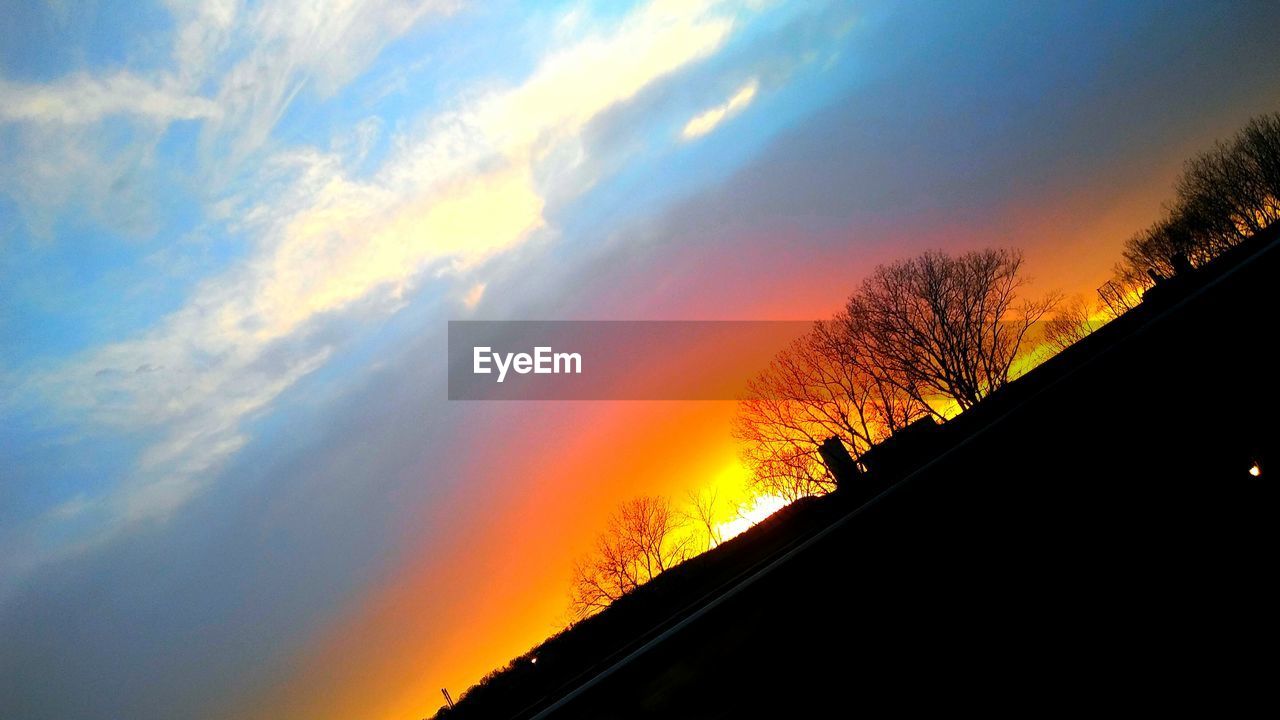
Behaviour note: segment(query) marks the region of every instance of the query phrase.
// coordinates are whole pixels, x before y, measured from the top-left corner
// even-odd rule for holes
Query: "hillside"
[[[743,535],[657,578],[599,615],[555,636],[437,717],[726,717],[858,705],[875,700],[1014,707],[1030,695],[1042,704],[1086,706],[1114,696],[1149,702],[1154,697],[1225,700],[1216,694],[1228,679],[1236,700],[1262,688],[1246,647],[1269,648],[1276,634],[1266,581],[1274,566],[1276,485],[1264,459],[1276,457],[1274,318],[1280,303],[1280,229],[1274,226],[1195,273],[1160,285],[1136,308],[934,432],[890,441],[860,486],[794,504]],[[1259,478],[1247,472],[1255,461],[1265,470]]]

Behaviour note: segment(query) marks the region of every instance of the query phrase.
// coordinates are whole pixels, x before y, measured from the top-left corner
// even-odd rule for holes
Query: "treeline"
[[[756,497],[769,496],[792,500],[833,491],[836,482],[817,451],[827,437],[838,437],[856,458],[897,431],[926,416],[942,420],[970,407],[1009,382],[1028,342],[1030,329],[1059,303],[1057,294],[1033,300],[1021,296],[1023,258],[1017,250],[990,249],[953,256],[938,251],[876,268],[833,319],[817,323],[810,332],[779,353],[766,369],[749,383],[735,419],[733,433],[742,443],[742,456],[751,471],[750,487]],[[613,513],[591,552],[574,564],[570,588],[569,616],[575,622],[598,612],[668,569],[717,544],[721,509],[716,495],[693,495],[679,508],[666,498],[645,496],[625,502]]]
[[[1274,113],[1253,118],[1235,136],[1187,162],[1175,186],[1175,197],[1164,206],[1161,217],[1126,240],[1121,259],[1115,266],[1112,279],[1099,288],[1095,299],[1075,298],[1065,303],[1047,325],[1047,342],[1058,351],[1083,338],[1102,324],[1136,306],[1150,287],[1197,269],[1280,219],[1280,114]]]
[[[598,536],[592,552],[575,563],[572,573],[569,614],[573,620],[580,620],[603,609],[621,597],[696,553],[709,549],[719,542],[715,518],[717,511],[716,495],[691,495],[689,507],[677,509],[669,499],[661,496],[643,496],[632,499],[619,506],[609,518],[605,532]]]
[[[834,506],[818,498],[803,498],[766,517],[750,531],[728,537],[707,552],[691,552],[689,557],[655,576],[639,591],[625,593],[604,610],[580,619],[484,677],[459,700],[455,708],[441,708],[435,717],[451,719],[529,717],[540,703],[549,701],[588,677],[592,668],[600,669],[643,642],[647,635],[669,624],[689,610],[692,603],[736,581],[800,539],[829,524],[846,511],[843,506]]]
[[[1233,137],[1187,162],[1160,219],[1126,240],[1112,279],[1098,289],[1097,298],[1024,297],[1023,257],[1018,250],[988,249],[954,256],[937,251],[875,268],[832,319],[816,323],[812,330],[783,351],[749,384],[734,422],[733,433],[742,443],[742,458],[751,470],[751,489],[758,495],[792,500],[833,491],[836,483],[817,452],[824,439],[837,436],[855,458],[923,417],[943,422],[968,409],[1013,380],[1034,349],[1063,350],[1140,303],[1147,290],[1197,270],[1280,219],[1280,113],[1255,117]],[[662,497],[639,497],[618,507],[592,551],[574,566],[569,614],[575,623],[598,613],[652,579],[718,543],[718,499],[713,495],[691,495],[683,508]],[[489,687],[501,673],[494,673],[480,684]],[[1038,322],[1044,334],[1032,337]]]
[[[922,417],[941,422],[969,408],[1012,380],[1021,368],[1047,356],[1032,350],[1062,351],[1141,301],[1143,293],[1157,283],[1202,266],[1280,218],[1280,113],[1253,118],[1234,138],[1187,162],[1161,219],[1127,239],[1113,278],[1099,289],[1096,298],[1024,297],[1023,255],[1018,250],[988,249],[953,255],[937,251],[875,268],[839,311],[783,350],[748,386],[733,425],[754,494],[793,499],[832,491],[836,482],[817,451],[824,439],[837,436],[855,458]],[[669,567],[714,544],[716,509],[695,497],[680,511],[663,498],[639,498],[620,506],[590,554],[575,565],[571,588],[571,617],[580,618],[597,611]],[[1041,332],[1032,336],[1033,327],[1043,320]],[[706,532],[703,538],[692,537],[690,530]]]
[[[1031,349],[1063,350],[1136,305],[1150,287],[1198,268],[1280,219],[1280,113],[1253,118],[1232,139],[1187,162],[1160,220],[1128,239],[1112,280],[1102,286],[1095,301],[1052,294],[1038,299],[1020,298],[1022,257],[1018,251],[990,249],[953,256],[938,251],[876,268],[836,315],[787,348],[750,385],[734,424],[734,435],[743,442],[743,459],[751,467],[754,492],[792,499],[834,490],[834,479],[817,452],[826,437],[838,437],[855,458],[921,417],[944,420],[969,408],[1016,376],[1020,360],[1025,366],[1048,356],[1027,357]],[[1043,333],[1032,338],[1032,327],[1044,318]]]
[[[817,451],[824,439],[837,436],[855,458],[896,432],[927,416],[941,421],[972,406],[1007,383],[1028,341],[1029,330],[1058,304],[1058,295],[1029,300],[1018,293],[1024,284],[1020,251],[990,249],[955,256],[931,251],[916,258],[877,267],[833,318],[817,323],[809,333],[782,351],[748,387],[734,424],[733,433],[743,444],[743,458],[752,472],[752,486],[756,493],[777,495],[789,499],[828,492],[836,485]]]
[[[605,529],[597,538],[591,552],[576,561],[572,570],[568,616],[571,623],[593,615],[665,571],[715,547],[777,507],[761,506],[758,498],[736,501],[722,496],[716,487],[688,493],[679,504],[664,496],[640,496],[620,504],[609,517]]]
[[[1189,161],[1176,185],[1174,200],[1166,206],[1162,217],[1127,240],[1121,261],[1116,267],[1116,279],[1101,292],[1103,302],[1115,303],[1115,310],[1124,311],[1146,289],[1162,279],[1168,279],[1202,266],[1280,219],[1280,112],[1253,118],[1229,141],[1216,143],[1213,149]]]

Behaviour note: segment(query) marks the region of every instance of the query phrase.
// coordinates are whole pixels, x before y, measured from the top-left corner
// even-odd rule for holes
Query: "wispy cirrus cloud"
[[[225,113],[205,127],[203,142],[211,152],[227,151],[232,164],[262,146],[288,106],[305,89],[322,98],[329,97],[360,74],[388,44],[406,34],[426,18],[450,15],[459,5],[453,0],[366,0],[336,4],[306,0],[276,0],[247,11],[236,2],[223,2],[218,12],[195,11],[176,40],[175,55],[182,62],[183,74],[193,80],[216,76],[215,100]],[[226,31],[229,17],[236,17],[233,34]]]
[[[34,234],[49,237],[54,215],[77,204],[145,207],[145,202],[118,203],[119,176],[104,184],[97,170],[147,160],[175,121],[199,121],[203,154],[195,183],[216,194],[251,154],[265,150],[274,128],[289,107],[305,90],[320,98],[331,96],[366,69],[386,45],[403,36],[428,17],[445,16],[457,8],[452,0],[357,0],[336,5],[308,0],[271,0],[249,7],[239,0],[214,0],[200,3],[168,2],[176,24],[168,68],[79,70],[47,83],[19,83],[0,78],[0,130],[7,124],[20,140],[0,153],[10,171],[0,167],[0,190],[18,202]],[[98,124],[111,118],[125,121],[108,143]],[[154,230],[144,217],[124,229]]]
[[[155,435],[128,477],[110,492],[92,499],[105,532],[136,522],[165,518],[208,483],[219,467],[248,441],[244,425],[301,378],[323,366],[345,338],[324,330],[332,318],[354,314],[378,317],[393,312],[429,277],[465,276],[482,263],[521,244],[545,229],[544,206],[556,179],[574,171],[576,154],[561,149],[579,147],[584,126],[599,114],[673,72],[718,50],[732,33],[736,8],[732,4],[655,2],[592,34],[554,46],[522,83],[471,94],[451,108],[429,113],[389,140],[392,150],[373,174],[358,178],[339,153],[305,146],[275,151],[262,164],[250,188],[229,196],[218,209],[236,228],[254,239],[254,252],[240,264],[199,284],[186,304],[137,337],[104,345],[29,380],[27,391],[98,427]],[[224,126],[258,123],[263,108],[279,108],[287,82],[280,78],[264,96],[226,100]],[[346,70],[319,66],[333,80]],[[545,173],[545,163],[559,163],[558,173]]]
[[[183,91],[173,78],[165,78],[156,83],[126,71],[120,71],[102,78],[81,73],[47,84],[36,85],[12,83],[0,79],[0,121],[81,125],[96,122],[108,116],[119,115],[135,116],[161,122],[177,120],[214,119],[222,116],[221,106],[213,100]]]
[[[755,97],[759,86],[758,80],[753,78],[742,86],[725,102],[702,112],[690,119],[684,126],[681,132],[682,139],[687,140],[695,139],[709,133],[724,121],[748,106]]]

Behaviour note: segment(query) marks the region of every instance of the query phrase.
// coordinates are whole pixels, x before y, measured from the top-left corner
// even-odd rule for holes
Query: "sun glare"
[[[756,497],[740,508],[735,518],[719,524],[717,528],[723,541],[740,534],[779,510],[787,504],[786,500],[780,497],[771,495],[764,495]]]

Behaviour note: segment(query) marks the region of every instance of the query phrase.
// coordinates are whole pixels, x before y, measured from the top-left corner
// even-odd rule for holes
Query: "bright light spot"
[[[486,289],[487,284],[483,282],[478,282],[469,289],[463,298],[463,304],[469,309],[474,310],[482,298]]]
[[[530,661],[532,665],[533,664],[536,664],[538,660],[538,658],[536,657],[532,657]]]
[[[1249,469],[1249,474],[1254,477],[1259,477],[1261,473],[1260,465],[1256,461]]]
[[[745,531],[771,515],[788,504],[786,500],[777,496],[768,495],[755,497],[750,503],[739,510],[737,517],[732,520],[719,524],[717,528],[722,540],[727,540]]]
[[[708,133],[720,124],[723,120],[744,108],[753,100],[758,88],[758,81],[753,78],[743,86],[726,102],[703,112],[688,121],[681,133],[681,137],[685,140],[691,140]]]

